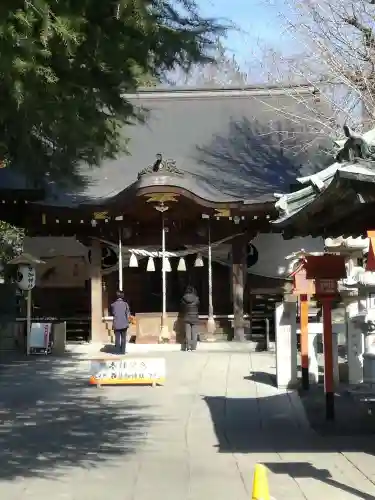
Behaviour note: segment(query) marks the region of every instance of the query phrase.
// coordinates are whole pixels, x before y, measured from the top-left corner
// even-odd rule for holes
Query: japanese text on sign
[[[148,359],[130,358],[131,359],[93,360],[91,364],[91,376],[100,383],[112,384],[119,383],[138,383],[154,381],[162,381],[165,377],[165,360],[161,358],[152,358]]]
[[[33,267],[29,266],[28,265],[28,270],[27,274],[28,284],[29,289],[33,288],[35,285],[35,270]]]
[[[316,282],[316,294],[319,295],[333,295],[337,293],[337,281],[333,279],[317,279]]]

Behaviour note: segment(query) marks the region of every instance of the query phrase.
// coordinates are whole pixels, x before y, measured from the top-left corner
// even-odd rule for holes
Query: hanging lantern
[[[184,258],[182,256],[179,260],[177,268],[177,271],[186,271],[186,263]]]
[[[201,254],[199,253],[198,252],[194,265],[196,267],[203,267],[204,265],[203,259]]]
[[[171,265],[169,260],[166,256],[164,259],[164,268],[165,272],[171,272],[172,268],[171,270]]]
[[[136,268],[134,267],[138,267],[138,262],[135,254],[132,253],[130,257],[129,263],[129,267]]]
[[[146,270],[150,272],[154,272],[155,270],[155,266],[153,257],[149,257],[147,264]]]
[[[30,290],[35,287],[36,277],[36,271],[34,266],[28,265],[19,265],[18,270],[17,268],[16,282],[18,286],[21,290]]]

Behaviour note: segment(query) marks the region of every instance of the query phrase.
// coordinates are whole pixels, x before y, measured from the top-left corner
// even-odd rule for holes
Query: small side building
[[[373,215],[375,204],[375,129],[371,130],[360,136],[344,128],[348,135],[346,140],[340,142],[341,147],[337,155],[337,161],[320,172],[297,179],[300,189],[279,196],[275,206],[279,214],[278,218],[272,223],[275,230],[280,231],[286,239],[306,236],[337,237],[342,236],[346,237],[366,235],[367,230],[374,228]]]

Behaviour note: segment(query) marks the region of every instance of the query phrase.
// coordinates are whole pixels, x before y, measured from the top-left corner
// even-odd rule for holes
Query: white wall
[[[43,258],[62,256],[69,257],[82,257],[87,256],[88,249],[73,237],[55,237],[50,236],[46,237],[25,237],[24,242],[24,252],[28,253],[36,257]]]
[[[310,237],[300,238],[296,238],[289,240],[284,240],[281,234],[259,234],[251,243],[257,248],[259,255],[258,263],[251,267],[251,273],[274,278],[281,278],[285,277],[289,274],[288,269],[288,262],[286,259],[287,256],[302,249],[308,252],[324,252],[324,242],[323,238],[314,238]]]

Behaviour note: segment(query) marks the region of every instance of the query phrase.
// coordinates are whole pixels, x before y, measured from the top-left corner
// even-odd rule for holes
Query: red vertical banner
[[[323,335],[324,357],[324,384],[326,403],[326,416],[327,420],[332,420],[335,418],[334,397],[333,358],[332,321],[332,302],[334,298],[339,296],[338,281],[346,277],[345,257],[341,255],[327,253],[323,255],[308,255],[306,258],[306,278],[315,280],[315,289],[316,297],[322,302],[323,310]]]
[[[370,241],[369,242],[369,249],[366,266],[366,271],[375,271],[375,252],[374,254],[375,248],[375,231],[367,231],[367,235]]]

